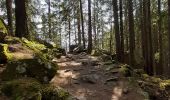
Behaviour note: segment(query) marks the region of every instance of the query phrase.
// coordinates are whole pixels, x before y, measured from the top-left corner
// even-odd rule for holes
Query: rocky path
[[[85,53],[81,53],[83,54],[75,55],[71,55],[61,57],[61,59],[54,59],[54,62],[58,63],[59,67],[58,74],[52,79],[51,84],[62,87],[65,89],[77,99],[75,100],[145,100],[140,88],[132,81],[130,83],[130,79],[125,77],[119,72],[120,68],[120,64],[106,64],[106,62],[103,62],[100,58],[86,55]]]

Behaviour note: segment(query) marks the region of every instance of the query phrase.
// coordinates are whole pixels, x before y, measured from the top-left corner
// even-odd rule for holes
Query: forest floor
[[[109,65],[105,62],[100,59],[100,57],[96,57],[87,55],[83,53],[77,55],[69,54],[67,56],[63,56],[59,59],[54,59],[54,63],[55,61],[59,66],[58,74],[52,79],[51,84],[58,86],[60,86],[66,90],[72,95],[76,98],[78,98],[74,100],[133,100],[145,100],[145,96],[143,94],[142,96],[142,91],[135,81],[131,83],[129,78],[123,76],[121,72],[119,71],[120,69],[121,64],[113,64]]]

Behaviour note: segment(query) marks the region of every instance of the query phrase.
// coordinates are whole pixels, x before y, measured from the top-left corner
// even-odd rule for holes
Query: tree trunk
[[[11,36],[14,36],[13,32],[13,28],[12,15],[12,0],[6,0],[6,5],[7,13],[8,25],[9,31]]]
[[[92,31],[91,18],[91,0],[88,0],[88,53],[91,53],[92,49]]]
[[[69,48],[71,44],[71,22],[70,17],[69,15],[68,22],[68,26],[69,30],[68,28],[69,41]]]
[[[170,0],[168,0],[168,38],[169,48],[169,52],[167,53],[169,53],[168,57],[169,61],[168,66],[168,71],[170,71],[170,4]],[[170,76],[170,72],[168,73]]]
[[[81,35],[80,22],[80,13],[78,8],[77,15],[77,22],[78,34],[78,45],[81,46],[81,39],[82,41]]]
[[[15,36],[18,37],[22,38],[21,37],[29,38],[28,28],[27,23],[27,16],[26,11],[25,0],[15,0],[15,13],[16,21],[15,19],[16,23],[16,32]]]
[[[148,0],[143,0],[143,18],[144,22],[143,20],[144,30],[144,37],[145,41],[144,39],[145,55],[144,53],[145,65],[144,70],[145,70],[147,74],[152,75],[154,74],[153,69],[153,51],[152,44],[151,25],[151,21],[150,6],[150,1]]]
[[[160,55],[159,64],[160,65],[156,66],[156,70],[157,74],[156,72],[157,75],[162,75],[163,73],[163,66],[162,61],[163,63],[162,59],[164,58],[162,58],[163,54],[162,47],[163,43],[162,45],[162,19],[161,6],[161,0],[158,0],[158,17],[159,15],[158,24],[158,28],[159,42],[159,51]]]
[[[121,47],[120,38],[119,27],[118,14],[118,9],[117,0],[112,0],[113,6],[114,18],[114,22],[115,26],[114,24],[115,32],[116,45],[116,49],[117,61],[121,61],[121,52],[120,45]]]
[[[51,0],[49,0],[48,3],[48,21],[49,33],[48,32],[49,36],[49,39],[52,39],[51,28]]]
[[[84,50],[86,48],[85,41],[85,35],[84,28],[84,24],[83,11],[82,4],[82,0],[80,0],[80,9],[81,17],[81,21],[82,33],[82,37]]]
[[[129,38],[130,52],[130,65],[133,66],[134,66],[135,62],[134,56],[135,44],[135,38],[134,27],[134,23],[133,8],[133,1],[132,0],[128,0],[128,7],[129,5],[128,10],[129,25]]]
[[[120,16],[120,29],[121,43],[121,62],[124,62],[124,40],[123,27],[123,12],[122,8],[123,10],[122,4],[122,0],[119,0],[119,4]]]

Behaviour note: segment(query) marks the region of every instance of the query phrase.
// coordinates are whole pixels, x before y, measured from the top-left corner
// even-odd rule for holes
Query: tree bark
[[[168,0],[168,38],[169,48],[169,52],[167,53],[169,53],[168,57],[169,61],[168,66],[168,71],[170,71],[170,4],[170,0]],[[170,76],[170,72],[168,73]]]
[[[133,66],[134,66],[135,62],[134,56],[135,44],[135,39],[134,26],[134,22],[133,7],[133,1],[132,0],[128,0],[128,7],[129,5],[128,10],[129,25],[129,38],[130,52],[130,65]]]
[[[48,21],[49,33],[48,32],[49,36],[49,39],[52,39],[51,28],[51,0],[48,0]]]
[[[16,29],[15,36],[18,37],[23,38],[21,37],[29,38],[28,28],[27,23],[27,16],[26,11],[25,0],[15,0],[15,13],[16,21],[15,19],[16,23]]]
[[[121,46],[120,39],[119,27],[118,14],[118,9],[117,0],[112,0],[113,6],[114,18],[114,22],[115,26],[114,24],[115,32],[116,46],[116,51],[117,61],[121,61],[121,53],[120,49],[121,51],[120,46]]]
[[[14,36],[13,31],[13,27],[12,14],[12,0],[6,0],[6,5],[7,13],[8,25],[9,31],[11,36]]]
[[[77,22],[78,34],[78,45],[81,46],[81,42],[82,38],[81,35],[80,22],[80,16],[81,18],[80,13],[78,8],[77,15]]]
[[[162,44],[163,46],[162,41],[162,19],[161,6],[161,0],[158,0],[158,17],[159,15],[158,24],[158,28],[159,42],[159,50],[160,56],[159,54],[160,57],[159,62],[159,66],[156,67],[156,71],[157,73],[155,74],[159,75],[162,75],[163,73],[163,57]]]
[[[144,41],[145,52],[144,56],[145,62],[144,70],[145,70],[147,74],[152,75],[154,74],[153,67],[153,51],[152,42],[151,27],[151,21],[150,6],[150,0],[143,0],[143,18],[144,22],[143,20],[144,30],[144,35],[143,33],[144,37],[145,40]]]
[[[120,30],[121,44],[121,62],[124,62],[124,40],[123,27],[123,13],[122,0],[119,0],[119,4],[120,16]]]
[[[86,45],[85,40],[85,35],[84,28],[84,24],[83,11],[82,4],[82,0],[80,0],[80,7],[81,19],[81,24],[82,30],[82,34],[83,46],[85,50],[86,46],[85,43]]]
[[[90,54],[92,50],[92,31],[91,18],[91,0],[88,0],[88,53]]]

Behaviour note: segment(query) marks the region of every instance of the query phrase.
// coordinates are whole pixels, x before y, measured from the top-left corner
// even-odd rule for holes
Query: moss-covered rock
[[[130,66],[126,64],[124,65],[122,65],[120,69],[120,72],[126,77],[130,77],[132,74],[133,72],[131,67],[130,69]]]
[[[102,55],[102,52],[99,50],[92,50],[91,55],[94,56],[98,56]]]
[[[36,57],[33,59],[21,59],[23,60],[9,62],[7,65],[7,67],[2,74],[2,79],[5,80],[11,80],[23,77],[31,77],[36,79],[40,81],[40,82],[47,83],[55,76],[57,69],[56,65],[53,63],[40,57]]]
[[[6,44],[13,44],[22,43],[21,39],[16,37],[7,36],[4,41]]]
[[[65,91],[61,88],[49,85],[44,85],[40,83],[34,79],[30,78],[24,78],[20,79],[14,80],[4,83],[1,89],[2,93],[9,97],[12,100],[68,100],[69,96],[70,97],[69,93]]]
[[[41,88],[42,88],[41,84],[34,79],[30,79],[26,78],[24,79],[20,79],[7,82],[4,85],[3,83],[2,89],[1,89],[3,93],[7,96],[11,98],[11,100],[41,100]]]
[[[8,31],[7,33],[7,30],[6,26],[4,22],[0,17],[0,42],[2,42],[7,35]]]
[[[8,60],[12,58],[12,56],[9,52],[8,54],[8,45],[6,44],[0,44],[0,64],[5,63],[7,63]]]

